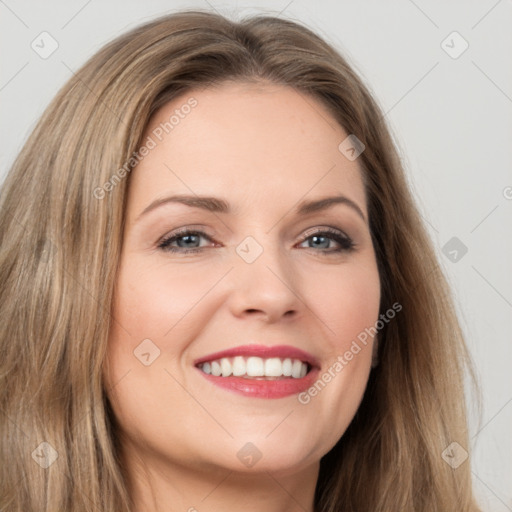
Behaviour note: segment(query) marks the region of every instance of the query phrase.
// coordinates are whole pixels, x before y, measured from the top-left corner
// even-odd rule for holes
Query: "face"
[[[110,336],[104,377],[108,395],[119,424],[126,453],[142,458],[148,466],[224,469],[241,472],[268,471],[284,474],[315,466],[344,433],[360,404],[371,367],[373,338],[361,344],[359,335],[378,321],[380,294],[379,277],[369,229],[366,199],[358,159],[351,161],[337,148],[348,135],[318,101],[280,85],[226,84],[188,93],[163,106],[152,118],[143,140],[150,150],[131,173],[122,253],[113,308],[114,321]],[[169,199],[174,196],[189,196],[182,201]],[[332,202],[316,202],[331,197],[339,198]]]

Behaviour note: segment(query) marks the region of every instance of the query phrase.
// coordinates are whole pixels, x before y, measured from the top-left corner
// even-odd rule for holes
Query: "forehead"
[[[185,93],[162,106],[152,117],[143,137],[143,143],[153,147],[132,172],[129,204],[140,211],[148,203],[164,193],[176,193],[220,196],[228,198],[236,213],[251,205],[270,210],[285,205],[290,206],[304,198],[336,193],[350,196],[365,211],[365,196],[360,167],[357,160],[351,161],[339,150],[339,146],[349,135],[336,121],[325,106],[309,95],[281,85],[227,83],[220,86]]]

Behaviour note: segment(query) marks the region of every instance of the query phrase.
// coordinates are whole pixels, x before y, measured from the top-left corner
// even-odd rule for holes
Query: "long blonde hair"
[[[258,16],[236,22],[212,13],[184,10],[142,25],[106,45],[69,80],[50,104],[10,170],[0,195],[0,315],[2,319],[0,330],[0,508],[3,512],[54,511],[129,512],[132,505],[118,454],[116,424],[101,376],[111,322],[111,306],[122,242],[123,222],[129,174],[125,167],[139,147],[150,116],[166,102],[185,92],[230,80],[267,82],[286,85],[325,104],[347,133],[356,135],[367,147],[359,158],[366,188],[371,232],[380,271],[383,313],[398,301],[403,311],[379,333],[379,365],[372,370],[363,400],[352,423],[334,448],[322,459],[315,497],[316,512],[352,511],[477,512],[472,492],[469,459],[456,468],[441,455],[453,441],[469,452],[463,382],[469,359],[449,289],[409,189],[400,160],[379,106],[346,60],[327,43],[301,24],[269,16]],[[124,176],[99,197],[98,192],[117,173]]]

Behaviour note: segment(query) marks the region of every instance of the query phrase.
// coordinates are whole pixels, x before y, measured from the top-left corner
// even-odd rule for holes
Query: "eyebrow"
[[[136,219],[136,221],[149,212],[165,204],[174,203],[183,204],[190,207],[202,209],[214,213],[223,213],[227,214],[231,212],[231,208],[228,202],[220,198],[207,196],[189,195],[175,195],[157,199],[147,206]],[[353,210],[366,222],[366,218],[362,210],[354,201],[347,197],[342,195],[338,195],[314,200],[303,200],[295,209],[295,214],[302,216],[327,209],[337,204],[342,204],[348,206]]]

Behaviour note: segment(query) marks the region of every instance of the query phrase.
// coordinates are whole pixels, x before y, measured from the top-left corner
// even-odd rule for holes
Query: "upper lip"
[[[194,365],[196,366],[202,363],[229,357],[240,356],[254,356],[264,358],[270,358],[274,357],[283,358],[298,359],[309,364],[311,367],[320,368],[319,360],[311,354],[305,351],[289,345],[266,346],[262,345],[251,344],[236,347],[207,355],[194,361]]]

